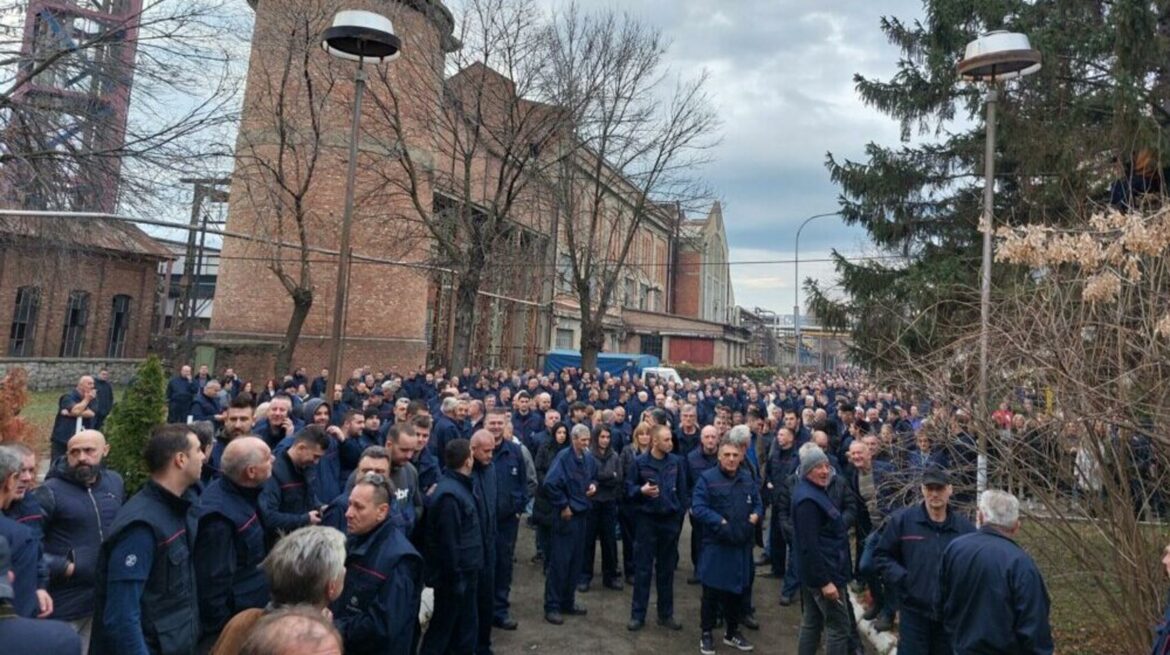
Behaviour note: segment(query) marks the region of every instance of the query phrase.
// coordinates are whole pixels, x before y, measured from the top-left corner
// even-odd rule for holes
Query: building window
[[[89,293],[82,291],[74,291],[70,294],[65,316],[60,357],[80,357],[82,353],[85,331],[88,320],[88,307]]]
[[[649,309],[650,286],[643,284],[639,286],[641,292],[638,305],[638,309],[645,311]]]
[[[641,354],[652,355],[662,360],[662,337],[658,335],[642,335],[640,339],[641,345]]]
[[[558,328],[556,331],[556,336],[555,345],[557,349],[574,349],[574,331],[571,329]]]
[[[17,289],[15,309],[11,326],[8,351],[8,355],[14,357],[27,357],[32,355],[34,346],[36,322],[39,308],[40,292],[39,287],[25,286]]]
[[[125,346],[129,325],[131,297],[127,295],[121,294],[113,297],[107,353],[107,357],[116,358],[121,358],[125,356]]]
[[[637,295],[637,286],[635,280],[632,278],[626,278],[625,281],[623,306],[632,307],[635,303]]]
[[[564,293],[572,293],[574,290],[571,256],[567,253],[560,253],[558,256],[558,281],[559,290]]]

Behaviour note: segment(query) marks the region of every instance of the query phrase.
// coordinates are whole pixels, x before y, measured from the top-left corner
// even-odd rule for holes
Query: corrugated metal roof
[[[44,242],[48,245],[57,244],[64,248],[126,253],[157,259],[171,259],[175,256],[165,247],[156,241],[132,223],[114,218],[30,215],[0,215],[0,233]]]

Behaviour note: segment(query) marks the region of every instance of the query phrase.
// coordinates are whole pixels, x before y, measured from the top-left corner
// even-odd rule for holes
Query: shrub
[[[780,369],[773,367],[727,367],[705,366],[694,366],[686,364],[671,364],[683,379],[702,380],[709,378],[738,378],[744,375],[757,384],[770,384],[775,377],[782,374]]]
[[[17,442],[24,442],[30,440],[33,435],[33,426],[19,415],[28,402],[29,396],[27,389],[27,371],[21,367],[14,367],[0,382],[0,443]]]
[[[142,456],[151,430],[165,422],[166,415],[165,376],[159,359],[153,355],[141,365],[122,398],[114,407],[104,426],[105,435],[110,446],[110,453],[107,460],[108,466],[121,474],[125,482],[127,497],[137,491],[150,477]]]

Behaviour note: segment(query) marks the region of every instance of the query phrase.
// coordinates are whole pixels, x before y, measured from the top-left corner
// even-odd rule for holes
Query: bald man
[[[275,611],[258,622],[242,645],[240,655],[342,655],[342,641],[336,629],[319,613],[303,607],[293,607]]]
[[[103,468],[102,463],[109,449],[103,434],[95,430],[83,430],[70,437],[65,446],[65,456],[55,461],[43,484],[32,492],[41,506],[43,514],[44,550],[50,569],[49,593],[54,600],[54,619],[68,621],[81,637],[86,650],[91,632],[95,577],[98,553],[102,542],[124,500],[123,480],[117,472]]]
[[[226,623],[235,614],[245,609],[264,607],[268,601],[268,589],[260,564],[266,555],[265,530],[259,515],[259,492],[271,475],[273,458],[270,448],[264,440],[253,436],[243,436],[231,440],[224,449],[221,461],[222,476],[209,485],[201,498],[197,514],[199,522],[195,551],[200,554],[195,563],[197,587],[200,608],[201,640],[207,646],[213,644]]]
[[[494,611],[496,558],[497,554],[496,543],[498,528],[498,481],[492,460],[496,444],[494,435],[486,429],[480,429],[473,433],[470,442],[471,451],[474,462],[472,476],[474,496],[483,540],[485,565],[480,569],[477,590],[477,601],[478,615],[477,653],[491,653],[490,636]]]
[[[97,396],[94,380],[91,376],[86,375],[80,377],[76,388],[60,396],[58,403],[58,409],[51,435],[51,460],[55,461],[64,454],[70,437],[83,429],[91,429],[96,415],[90,404],[95,404]]]

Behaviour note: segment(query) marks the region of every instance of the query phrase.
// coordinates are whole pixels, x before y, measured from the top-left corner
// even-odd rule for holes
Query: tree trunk
[[[482,261],[477,265],[468,267],[463,275],[459,275],[455,293],[454,321],[455,325],[449,369],[453,371],[461,371],[464,367],[471,366],[472,345],[476,323],[478,292],[482,282]]]
[[[292,362],[296,347],[305,321],[313,304],[313,293],[311,289],[303,288],[297,288],[291,295],[294,304],[294,308],[291,314],[284,339],[277,353],[274,371],[274,376],[278,381],[285,375],[292,371]]]
[[[587,316],[583,316],[581,322],[581,366],[583,371],[593,372],[597,367],[597,357],[604,347],[605,335],[602,320]]]

